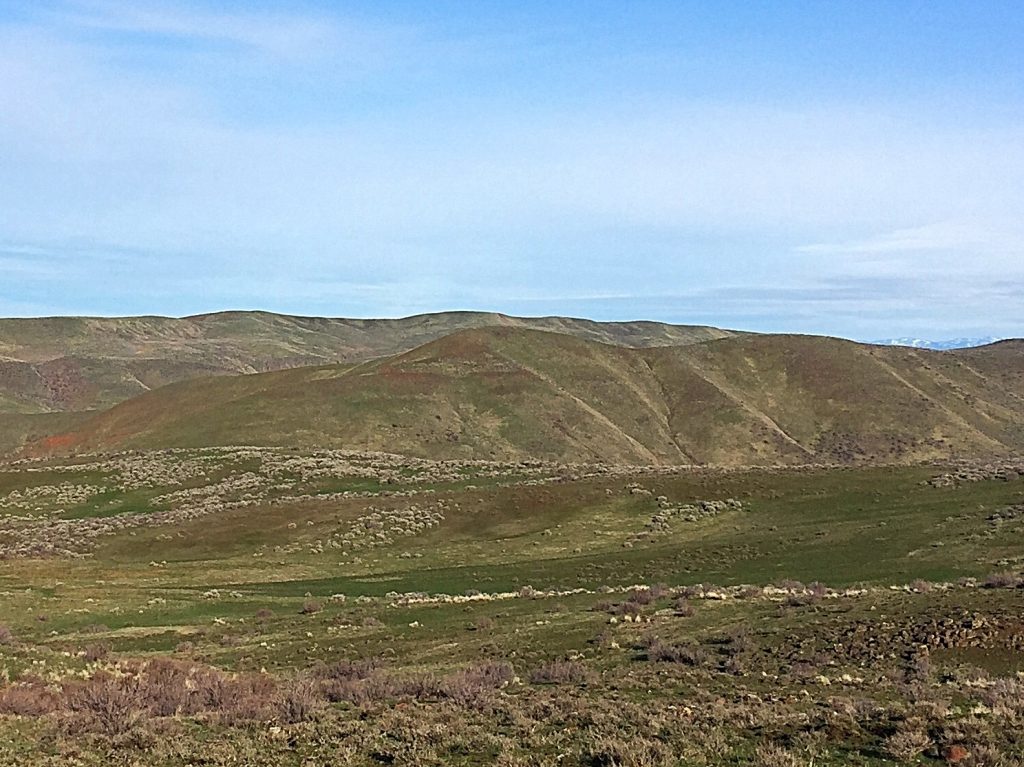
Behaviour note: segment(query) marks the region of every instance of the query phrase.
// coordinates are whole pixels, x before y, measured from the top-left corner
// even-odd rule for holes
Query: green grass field
[[[334,702],[314,697],[300,717],[274,711],[228,716],[221,710],[155,715],[151,706],[130,728],[98,724],[95,709],[69,704],[32,716],[0,695],[0,756],[18,764],[491,764],[501,752],[507,764],[882,764],[917,737],[923,762],[942,763],[952,745],[1010,757],[1019,745],[1011,725],[1022,707],[1002,702],[979,722],[977,698],[1017,689],[1024,664],[1020,590],[980,587],[992,574],[1022,569],[1024,517],[992,514],[1024,502],[1024,482],[989,480],[936,488],[926,483],[940,467],[756,470],[638,470],[546,464],[436,463],[378,455],[222,449],[28,463],[0,469],[0,627],[0,673],[13,690],[47,688],[74,701],[73,686],[84,678],[145,679],[144,666],[167,658],[184,667],[272,680],[271,701],[288,700],[290,685],[306,684],[324,664],[374,659],[381,667]],[[466,669],[484,662],[511,664],[500,688],[464,693]],[[983,616],[970,640],[947,639],[944,621],[965,620]],[[730,500],[734,503],[697,515],[695,503]],[[37,555],[50,536],[59,538],[47,556]],[[452,723],[457,718],[459,732],[430,737]],[[947,713],[919,711],[924,698]],[[206,750],[211,742],[234,744],[231,751]]]

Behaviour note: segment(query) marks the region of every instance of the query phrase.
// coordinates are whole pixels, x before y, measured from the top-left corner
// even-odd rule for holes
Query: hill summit
[[[104,408],[169,383],[203,376],[253,373],[330,363],[355,362],[399,353],[463,329],[492,326],[545,330],[628,347],[676,346],[729,336],[735,333],[715,328],[647,322],[606,322],[560,317],[523,318],[488,312],[449,312],[396,319],[349,319],[290,316],[263,312],[230,311],[180,318],[152,317],[105,318],[63,317],[28,319],[0,319],[0,413],[36,413],[78,411]]]

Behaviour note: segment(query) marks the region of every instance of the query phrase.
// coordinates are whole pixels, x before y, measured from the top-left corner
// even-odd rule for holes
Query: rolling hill
[[[595,341],[633,347],[686,344],[733,335],[728,331],[705,327],[642,322],[604,323],[572,318],[519,318],[484,312],[451,312],[388,320],[337,319],[288,316],[262,312],[224,312],[177,319],[161,317],[101,318],[66,317],[0,320],[0,413],[23,414],[101,409],[170,383],[203,376],[261,372],[328,363],[361,361],[408,350],[459,330],[487,326],[520,327],[564,333]]]
[[[727,465],[889,461],[1001,454],[1024,447],[1024,342],[1004,342],[976,349],[945,352],[863,345],[835,339],[804,336],[735,336],[686,346],[630,348],[519,327],[491,327],[456,332],[400,354],[357,363],[305,367],[246,376],[216,377],[182,382],[136,397],[34,446],[37,451],[245,444],[332,447],[395,452],[435,458],[524,459],[528,458],[644,464],[691,463]]]

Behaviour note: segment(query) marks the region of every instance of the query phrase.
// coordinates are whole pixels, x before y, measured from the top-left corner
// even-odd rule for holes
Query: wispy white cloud
[[[154,307],[188,305],[189,310],[256,302],[296,311],[353,306],[390,314],[467,305],[516,306],[638,307],[632,314],[702,319],[755,318],[761,326],[841,312],[851,327],[869,314],[925,312],[928,305],[961,306],[961,321],[995,295],[997,276],[1018,277],[1024,267],[1024,154],[1018,121],[1005,114],[949,115],[944,104],[716,102],[671,96],[647,96],[631,101],[521,103],[501,98],[501,68],[491,72],[495,94],[466,102],[461,86],[490,62],[486,37],[455,39],[401,23],[354,21],[337,12],[225,10],[223,6],[97,2],[72,2],[26,23],[0,25],[0,238],[47,252],[7,252],[7,274],[72,283],[73,261],[46,260],[47,253],[79,252],[83,263],[99,264],[98,253],[120,253],[124,260],[95,269],[97,297],[116,280],[119,301],[148,299]],[[298,116],[274,108],[292,86],[307,90]],[[1021,315],[1012,296],[993,309],[1003,326]],[[959,298],[934,283],[935,275],[956,275]],[[391,66],[404,87],[387,90],[379,77]],[[160,56],[138,62],[156,37]]]
[[[608,319],[658,319],[709,324],[727,327],[764,329],[780,332],[810,332],[865,339],[902,335],[921,337],[956,337],[962,335],[1024,337],[1024,277],[994,281],[978,276],[953,281],[939,274],[906,278],[884,279],[843,276],[810,279],[801,285],[791,281],[755,285],[739,282],[674,291],[665,290],[615,296],[583,295],[574,293],[538,295],[520,298],[514,308],[528,314],[563,312]],[[487,296],[480,303],[489,306]]]
[[[57,23],[64,26],[141,35],[216,42],[245,47],[284,58],[304,58],[342,42],[342,28],[328,18],[291,13],[254,12],[243,10],[231,12],[209,11],[163,3],[141,3],[106,0],[81,0],[67,4],[50,17]]]
[[[8,256],[0,252],[0,278],[13,280],[26,279],[38,280],[43,279],[50,280],[63,278],[67,274],[52,264],[38,262],[38,260]]]
[[[1011,232],[1008,227],[1019,227],[1018,222],[997,222],[993,225],[985,226],[974,223],[950,221],[923,226],[902,229],[862,239],[817,243],[796,247],[797,252],[813,254],[880,254],[962,250],[971,248],[988,250],[993,248],[1012,249],[1017,253],[1024,249],[1024,231]]]

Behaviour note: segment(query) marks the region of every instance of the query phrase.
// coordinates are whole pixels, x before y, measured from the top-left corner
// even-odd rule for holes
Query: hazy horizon
[[[184,320],[221,314],[271,314],[309,319],[352,320],[360,321],[412,319],[423,316],[449,314],[494,314],[517,319],[532,319],[559,318],[607,323],[655,323],[702,326],[742,332],[771,334],[772,332],[704,323],[671,322],[639,316],[610,319],[599,319],[583,315],[555,314],[514,314],[492,309],[459,308],[389,316],[368,316],[317,315],[280,312],[257,308],[224,308],[179,315],[153,313],[100,315],[96,314],[68,315],[16,315],[0,319],[63,319],[67,318],[90,319],[143,319],[148,318]],[[797,335],[836,337],[863,343],[875,343],[914,346],[916,342],[930,343],[965,342],[962,346],[977,345],[1018,338],[1014,336],[981,336],[961,335],[933,336],[900,336],[856,337],[810,331],[800,331]]]

